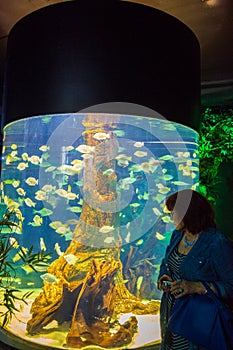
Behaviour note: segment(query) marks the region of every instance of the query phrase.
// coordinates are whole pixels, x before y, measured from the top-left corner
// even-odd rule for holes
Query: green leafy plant
[[[221,108],[206,108],[202,115],[202,121],[200,129],[199,154],[200,162],[200,190],[214,205],[219,195],[215,186],[220,182],[218,175],[220,165],[225,161],[233,161],[233,109]]]
[[[44,254],[46,253],[42,250],[36,253],[33,253],[33,245],[28,251],[24,251],[20,246],[19,251],[20,249],[19,255],[23,263],[23,266],[27,266],[29,267],[37,273],[42,266],[42,268],[48,265],[47,262],[50,258],[49,254]]]
[[[20,290],[15,288],[14,284],[14,280],[17,274],[17,269],[23,267],[27,266],[36,272],[42,267],[44,268],[48,266],[48,262],[51,257],[50,255],[41,250],[35,253],[33,251],[33,246],[26,250],[19,246],[13,235],[15,229],[20,229],[22,224],[21,212],[16,208],[6,210],[0,223],[0,308],[1,306],[0,317],[2,320],[0,326],[3,327],[9,323],[14,315],[17,319],[17,314],[20,310],[16,306],[16,302],[21,302],[26,304],[33,291],[28,291],[23,294]],[[16,267],[12,261],[11,252],[17,250],[21,262]]]

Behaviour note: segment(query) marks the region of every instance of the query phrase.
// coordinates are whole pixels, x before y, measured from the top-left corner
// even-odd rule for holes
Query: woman
[[[233,305],[233,245],[216,227],[214,216],[214,212],[211,205],[202,195],[195,191],[187,189],[175,193],[169,196],[166,201],[166,207],[169,212],[176,228],[173,233],[160,267],[160,271],[158,279],[158,288],[164,291],[161,301],[160,317],[162,341],[161,350],[190,350],[196,349],[201,350],[205,348],[192,343],[188,340],[170,332],[167,326],[168,319],[176,298],[179,298],[185,295],[194,293],[203,294],[207,292],[201,281],[205,281],[220,299],[231,306]],[[171,286],[165,286],[164,281],[169,281]]]

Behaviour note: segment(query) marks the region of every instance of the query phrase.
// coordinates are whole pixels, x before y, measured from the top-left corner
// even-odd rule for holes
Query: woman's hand
[[[158,289],[161,290],[161,289],[165,292],[170,291],[170,286],[169,288],[164,286],[163,283],[163,281],[168,281],[172,282],[172,280],[170,276],[165,274],[161,276],[158,281]]]
[[[177,280],[172,283],[170,290],[171,294],[175,294],[175,298],[179,298],[187,294],[192,294],[196,293],[200,294],[204,294],[206,293],[206,289],[205,288],[201,282],[197,282],[185,280]]]

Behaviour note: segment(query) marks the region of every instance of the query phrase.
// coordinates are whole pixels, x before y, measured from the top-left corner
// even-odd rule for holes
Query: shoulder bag
[[[194,294],[186,295],[180,298],[176,299],[168,322],[168,327],[172,332],[185,338],[197,345],[201,345],[210,350],[233,350],[233,312],[222,302],[219,299],[205,282],[202,282],[208,292],[204,295]]]

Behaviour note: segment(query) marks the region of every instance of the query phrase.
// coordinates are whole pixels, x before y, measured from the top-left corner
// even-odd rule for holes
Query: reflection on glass
[[[4,150],[2,168],[2,206],[17,209],[23,217],[22,228],[17,230],[14,236],[19,247],[26,253],[30,246],[50,256],[49,263],[39,266],[34,270],[27,264],[18,267],[14,285],[23,293],[33,290],[28,300],[28,305],[21,305],[20,313],[6,326],[7,330],[28,341],[58,348],[71,347],[81,348],[90,345],[92,350],[97,346],[104,348],[136,348],[160,342],[159,316],[160,294],[156,285],[159,266],[173,228],[168,214],[164,210],[164,201],[169,194],[183,188],[198,188],[199,161],[197,150],[198,134],[188,127],[162,119],[135,116],[91,113],[38,116],[15,121],[4,128]],[[17,267],[18,253],[12,250],[12,259]]]

